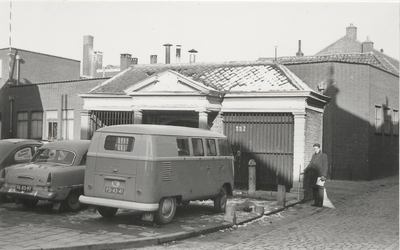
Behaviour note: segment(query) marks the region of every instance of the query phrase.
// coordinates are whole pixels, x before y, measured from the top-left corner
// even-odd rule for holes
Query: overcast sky
[[[351,22],[357,27],[357,40],[363,43],[368,37],[374,44],[375,49],[384,49],[384,53],[399,60],[399,1],[387,1],[329,2],[313,1],[309,2],[293,1],[264,1],[239,1],[234,2],[218,1],[164,1],[160,2],[148,1],[50,1],[13,1],[11,20],[11,47],[78,60],[82,61],[83,47],[83,36],[88,35],[94,36],[94,50],[103,52],[103,66],[110,64],[119,65],[120,53],[128,53],[138,58],[140,64],[150,63],[150,55],[158,55],[158,63],[165,63],[165,49],[163,44],[172,43],[171,63],[175,62],[175,45],[182,45],[182,64],[189,61],[189,49],[197,50],[196,62],[250,61],[263,57],[275,57],[275,47],[279,56],[294,56],[298,49],[298,40],[302,40],[302,50],[305,55],[313,55],[344,36]],[[9,48],[10,2],[0,0],[0,48]]]

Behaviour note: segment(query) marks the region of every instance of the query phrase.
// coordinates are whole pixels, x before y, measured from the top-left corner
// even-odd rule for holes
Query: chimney
[[[176,63],[180,63],[181,55],[181,45],[176,45]]]
[[[157,55],[150,55],[150,64],[157,64]]]
[[[88,36],[84,36],[83,53],[82,71],[82,75],[87,76],[92,76],[93,74],[93,36],[92,36],[86,35]]]
[[[190,54],[190,63],[195,63],[195,57],[196,53],[198,53],[196,50],[192,49],[188,51]]]
[[[138,63],[138,58],[134,57],[136,58],[132,58],[131,61],[131,65],[137,65]]]
[[[373,42],[369,40],[369,39],[368,35],[366,41],[365,40],[362,44],[362,53],[373,52]]]
[[[301,50],[301,40],[299,40],[298,43],[298,52],[296,54],[297,57],[300,57],[304,55],[302,51]]]
[[[125,53],[126,54],[121,54],[120,57],[120,70],[122,71],[130,67],[131,65],[131,54]]]
[[[171,44],[166,44],[162,45],[165,46],[166,50],[165,64],[170,64],[170,47],[173,45]]]
[[[351,38],[349,39],[356,40],[357,38],[357,28],[352,24],[354,23],[350,23],[350,27],[349,25],[346,29],[346,37]]]
[[[94,66],[93,64],[93,73],[92,77],[95,77],[97,72],[97,70],[102,69],[102,64],[103,56],[102,52],[98,51],[95,51],[94,53],[93,62]]]

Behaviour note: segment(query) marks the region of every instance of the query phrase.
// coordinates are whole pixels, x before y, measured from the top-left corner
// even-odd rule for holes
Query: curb
[[[242,225],[260,218],[264,216],[267,216],[281,212],[290,207],[294,206],[298,204],[305,203],[301,199],[300,201],[292,202],[288,204],[284,207],[270,211],[266,213],[260,214],[249,219],[234,224],[227,222],[220,225],[210,227],[186,232],[181,232],[169,234],[158,237],[149,237],[125,241],[109,243],[93,244],[72,246],[70,247],[43,248],[39,250],[93,250],[116,249],[121,249],[138,248],[147,246],[158,245],[175,241],[188,239],[202,235],[207,234],[213,233],[218,231],[233,227],[236,225]]]

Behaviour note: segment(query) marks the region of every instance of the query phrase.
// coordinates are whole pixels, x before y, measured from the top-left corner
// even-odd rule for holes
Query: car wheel
[[[37,205],[38,201],[39,200],[23,200],[22,204],[27,208],[33,208]]]
[[[159,207],[155,214],[154,218],[156,223],[161,224],[166,224],[172,221],[176,211],[176,205],[177,205],[175,197],[163,197],[159,203]]]
[[[97,208],[97,209],[100,215],[105,218],[110,218],[112,217],[117,213],[118,209],[119,208],[107,207],[100,206],[98,207]]]
[[[74,211],[76,211],[80,209],[81,208],[81,204],[79,201],[79,196],[83,193],[79,190],[71,190],[66,200],[66,204],[69,210]]]
[[[221,213],[225,212],[226,208],[227,198],[227,192],[225,187],[222,187],[218,196],[215,198],[214,203],[214,209],[217,213]]]

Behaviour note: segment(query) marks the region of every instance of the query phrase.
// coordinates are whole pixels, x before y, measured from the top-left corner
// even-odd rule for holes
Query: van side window
[[[206,139],[206,143],[207,153],[208,156],[215,156],[217,155],[216,144],[214,139]]]
[[[177,138],[176,141],[177,141],[178,153],[179,156],[188,156],[190,155],[189,142],[187,138]]]
[[[133,151],[134,137],[130,137],[112,136],[107,136],[105,142],[104,148],[107,150],[119,151],[123,151],[128,152]]]
[[[196,156],[204,156],[204,153],[203,142],[201,138],[192,138],[193,151],[193,155]]]
[[[227,140],[223,140],[219,139],[218,142],[220,155],[223,156],[232,156],[232,152],[229,144]]]

